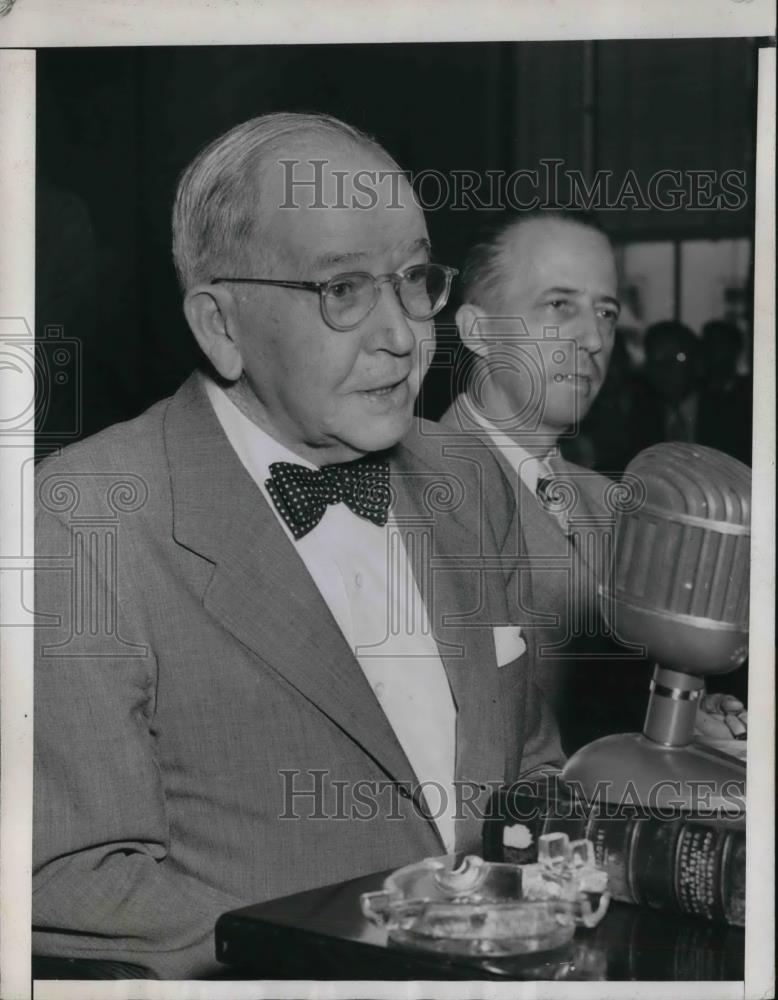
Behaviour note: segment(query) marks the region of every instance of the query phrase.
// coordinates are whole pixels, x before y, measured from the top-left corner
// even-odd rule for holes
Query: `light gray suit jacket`
[[[41,464],[38,471],[35,700],[34,939],[35,952],[134,961],[165,977],[190,977],[214,972],[213,923],[227,909],[444,853],[436,826],[418,810],[417,779],[360,667],[294,547],[226,439],[196,375],[173,396],[131,422],[115,426]],[[493,630],[520,622],[515,555],[521,544],[514,498],[487,448],[423,423],[390,455],[397,521],[408,530],[417,578],[457,707],[456,778],[463,783],[463,819],[457,823],[457,848],[478,850],[482,812],[492,784],[512,780],[528,767],[561,759],[557,735],[530,677],[535,651],[531,632],[526,652],[498,667]]]

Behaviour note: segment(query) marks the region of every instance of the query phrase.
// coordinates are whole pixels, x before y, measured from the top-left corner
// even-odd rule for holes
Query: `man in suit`
[[[643,374],[636,387],[639,402],[636,408],[635,437],[638,450],[663,441],[695,442],[699,440],[698,430],[700,345],[697,337],[689,327],[677,321],[669,320],[653,324],[646,330],[644,339],[645,363]]]
[[[163,977],[205,976],[215,971],[213,928],[222,911],[450,851],[478,849],[483,811],[494,785],[562,760],[557,735],[531,676],[536,647],[519,603],[521,530],[512,493],[489,451],[469,436],[414,421],[411,410],[431,351],[432,317],[445,303],[453,270],[430,264],[426,223],[398,166],[376,142],[333,118],[278,113],[239,125],[200,153],[181,177],[173,215],[174,252],[188,322],[210,367],[141,416],[73,446],[38,467],[36,587],[34,951],[44,954],[135,962]]]
[[[636,650],[612,637],[600,615],[597,586],[607,572],[618,503],[628,497],[630,482],[619,483],[561,458],[559,443],[574,435],[603,385],[613,347],[620,306],[615,258],[607,236],[584,215],[554,211],[539,211],[508,220],[472,251],[463,274],[463,301],[456,318],[461,340],[474,354],[464,389],[441,420],[449,426],[486,437],[515,490],[531,572],[532,608],[535,614],[538,680],[556,706],[566,750],[570,752],[594,738],[622,729],[642,728],[649,677],[647,665],[636,662]],[[710,713],[700,713],[700,729],[719,736],[732,736],[722,710],[743,711],[736,698],[722,706],[720,695],[707,702]],[[731,724],[740,733],[742,724],[732,715]]]

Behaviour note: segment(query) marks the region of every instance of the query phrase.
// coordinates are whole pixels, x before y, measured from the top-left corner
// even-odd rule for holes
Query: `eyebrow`
[[[312,263],[316,270],[332,266],[363,260],[371,255],[366,251],[354,251],[352,252],[337,252],[325,253],[316,257]],[[399,252],[411,255],[422,250],[430,251],[431,247],[429,239],[425,237],[401,244],[395,249]]]

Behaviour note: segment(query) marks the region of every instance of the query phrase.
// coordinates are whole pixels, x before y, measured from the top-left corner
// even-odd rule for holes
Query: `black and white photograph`
[[[717,20],[610,5],[537,3],[458,5],[449,22],[442,4],[381,23],[376,5],[288,6],[263,35],[271,13],[235,3],[233,37],[220,34],[213,4],[136,4],[78,4],[85,38],[38,28],[44,0],[0,8],[0,206],[9,226],[0,246],[0,373],[2,709],[2,997],[760,997],[774,991],[774,485],[775,465],[774,164],[775,15],[766,4],[716,2]],[[216,28],[186,35],[184,7]]]

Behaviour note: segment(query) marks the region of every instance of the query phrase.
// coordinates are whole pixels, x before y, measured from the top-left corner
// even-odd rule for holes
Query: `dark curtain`
[[[60,444],[133,415],[174,390],[197,361],[196,347],[183,318],[170,253],[170,212],[177,176],[200,147],[239,121],[277,109],[332,113],[376,136],[408,171],[471,171],[535,169],[542,159],[560,158],[567,169],[611,169],[617,176],[634,167],[643,184],[656,169],[753,169],[754,41],[743,39],[650,42],[429,44],[41,50],[38,54],[38,275],[36,323],[47,380],[39,424],[43,437]],[[622,240],[641,235],[750,235],[752,204],[737,212],[603,212],[603,222]],[[446,205],[426,213],[437,259],[460,267],[468,247],[495,213],[457,207],[449,198]],[[440,323],[441,348],[419,404],[425,416],[437,417],[452,395],[448,336],[455,299]],[[71,343],[66,379],[50,359],[63,338]],[[424,195],[434,199],[434,181]]]

